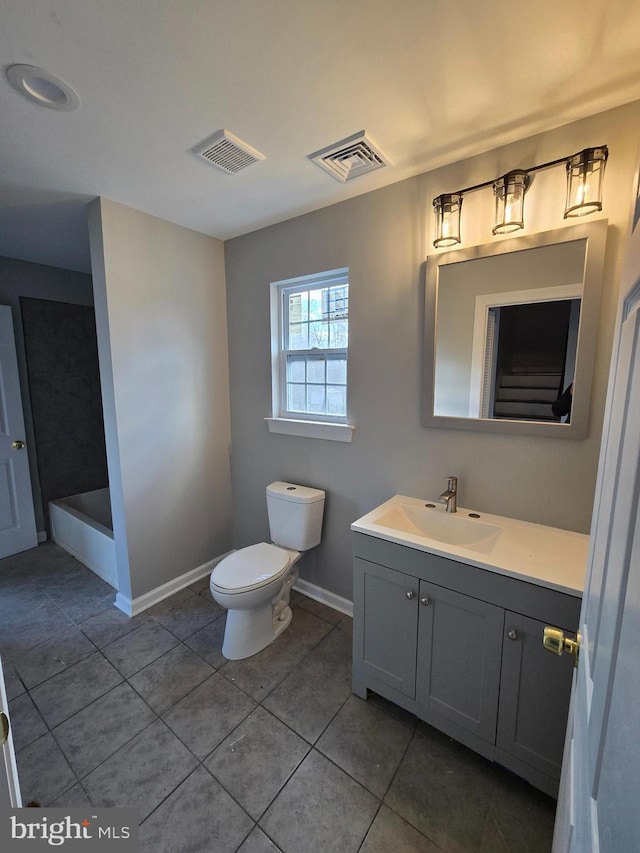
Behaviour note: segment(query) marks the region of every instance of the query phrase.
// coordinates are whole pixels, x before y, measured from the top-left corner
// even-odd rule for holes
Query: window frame
[[[347,373],[345,383],[346,408],[348,412],[348,360],[349,344],[347,339],[347,346],[338,348],[326,347],[301,350],[290,349],[286,338],[288,330],[288,295],[297,292],[306,292],[332,286],[349,285],[349,268],[341,268],[324,272],[271,283],[272,414],[272,418],[266,418],[270,431],[275,432],[346,441],[352,441],[353,426],[347,423],[347,415],[335,415],[320,413],[297,412],[287,409],[287,355],[331,355],[344,353]]]

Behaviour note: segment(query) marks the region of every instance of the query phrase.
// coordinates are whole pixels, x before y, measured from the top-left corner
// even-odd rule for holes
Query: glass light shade
[[[460,216],[463,196],[459,193],[441,194],[433,200],[435,215],[435,237],[433,245],[437,248],[450,246],[460,243]]]
[[[602,190],[605,167],[609,151],[605,145],[597,148],[588,148],[570,158],[567,162],[567,193],[564,218],[584,215],[602,210]]]
[[[492,231],[493,235],[509,233],[524,228],[524,197],[529,181],[527,173],[521,170],[513,170],[495,181],[493,185],[495,200],[495,223]]]

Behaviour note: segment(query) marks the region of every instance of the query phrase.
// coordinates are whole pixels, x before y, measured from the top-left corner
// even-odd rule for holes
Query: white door
[[[640,846],[640,529],[639,501],[640,485],[640,227],[636,226],[629,241],[621,289],[622,297],[617,326],[594,509],[589,564],[580,620],[581,643],[579,664],[574,681],[553,848],[553,853],[638,853]]]
[[[0,771],[0,808],[18,808],[22,806],[14,748],[9,722],[8,705],[1,660],[0,658],[0,741],[2,745],[3,765]]]
[[[10,306],[0,306],[0,558],[37,546],[37,537],[25,436],[21,396]]]

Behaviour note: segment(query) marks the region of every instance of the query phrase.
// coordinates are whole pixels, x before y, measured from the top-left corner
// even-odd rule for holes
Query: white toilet
[[[228,609],[222,652],[227,659],[236,660],[250,657],[268,646],[291,623],[292,613],[289,603],[291,589],[298,578],[298,570],[294,567],[303,552],[320,544],[325,495],[324,491],[279,481],[268,486],[266,490],[270,533],[274,544],[260,543],[236,551],[221,561],[211,573],[210,589],[215,602]]]

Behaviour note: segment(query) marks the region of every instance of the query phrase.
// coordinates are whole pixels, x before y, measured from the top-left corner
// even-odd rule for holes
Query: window
[[[350,441],[352,428],[346,425],[347,407],[347,373],[349,294],[348,270],[343,269],[272,284],[273,418],[268,419],[270,430]],[[342,425],[344,431],[307,428],[300,430],[300,422],[316,422],[320,425]],[[283,424],[279,421],[289,421],[289,425]]]

